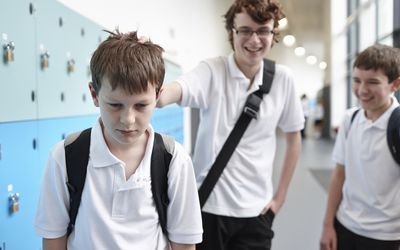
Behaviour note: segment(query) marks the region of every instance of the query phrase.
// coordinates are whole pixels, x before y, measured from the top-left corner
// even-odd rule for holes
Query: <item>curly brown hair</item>
[[[274,42],[278,42],[279,34],[278,28],[279,24],[278,21],[285,17],[281,6],[278,2],[271,0],[236,0],[231,6],[223,17],[225,18],[225,27],[228,32],[229,37],[229,41],[233,49],[233,35],[234,21],[236,14],[244,12],[248,13],[251,18],[256,22],[260,24],[263,24],[270,20],[274,20]]]
[[[162,59],[163,47],[153,43],[149,40],[143,42],[138,40],[137,32],[121,33],[118,29],[114,32],[104,30],[110,34],[108,38],[100,44],[93,54],[90,64],[90,68],[92,75],[92,80],[95,91],[98,93],[101,87],[101,82],[103,77],[107,77],[111,84],[113,90],[120,87],[124,90],[131,94],[136,93],[141,93],[147,90],[149,83],[155,86],[157,95],[161,88],[165,74],[165,67],[163,57]]]

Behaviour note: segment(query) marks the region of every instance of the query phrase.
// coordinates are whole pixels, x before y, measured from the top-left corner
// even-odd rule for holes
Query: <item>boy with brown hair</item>
[[[200,109],[201,116],[193,159],[202,207],[202,216],[204,228],[204,241],[196,246],[198,250],[270,249],[273,236],[272,224],[275,216],[283,206],[301,149],[301,140],[300,131],[304,126],[304,118],[301,104],[294,87],[294,80],[290,70],[284,66],[264,59],[268,54],[277,39],[279,20],[284,17],[280,3],[272,0],[235,0],[225,15],[225,27],[233,52],[228,56],[222,56],[202,61],[195,69],[177,79],[177,81],[166,85],[157,105],[162,106],[176,101],[181,105]],[[272,178],[273,166],[276,149],[276,130],[278,126],[286,138],[286,149],[277,190],[273,189]],[[244,121],[248,121],[252,116],[245,133],[230,132],[243,127]],[[232,150],[231,141],[239,142]],[[216,179],[214,173],[219,171],[220,175]],[[229,160],[225,160],[230,149]],[[241,134],[240,141],[235,139]]]
[[[117,31],[100,44],[92,56],[91,63],[92,81],[89,86],[94,104],[100,109],[100,117],[91,131],[90,142],[89,159],[82,197],[73,231],[68,238],[67,231],[69,220],[70,196],[67,185],[65,144],[70,144],[71,137],[55,145],[50,154],[44,176],[35,224],[36,231],[43,239],[43,249],[152,249],[162,250],[195,249],[195,244],[202,240],[201,216],[191,159],[178,143],[172,142],[171,158],[168,174],[168,206],[166,212],[167,222],[165,235],[159,222],[159,218],[152,191],[152,150],[155,145],[155,134],[149,122],[157,101],[164,78],[165,69],[162,55],[163,49],[150,41],[138,39],[136,32],[124,33]]]
[[[353,91],[361,106],[360,110],[354,115],[354,109],[349,110],[344,117],[344,121],[339,130],[333,153],[333,159],[337,165],[332,175],[326,212],[320,244],[321,250],[398,250],[400,246],[400,168],[391,155],[387,142],[387,133],[388,121],[392,113],[400,104],[392,94],[400,88],[400,50],[389,46],[377,44],[364,50],[356,59],[353,66]]]

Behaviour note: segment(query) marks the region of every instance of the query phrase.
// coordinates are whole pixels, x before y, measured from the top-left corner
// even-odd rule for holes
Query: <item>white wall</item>
[[[332,32],[331,55],[331,81],[331,126],[335,127],[339,126],[346,108],[346,98],[347,94],[346,85],[346,56],[347,51],[346,42],[346,0],[336,0],[331,2],[331,28]]]
[[[315,98],[318,90],[322,88],[323,86],[324,71],[319,69],[318,65],[311,65],[307,64],[304,57],[297,57],[294,53],[294,48],[288,48],[284,46],[282,42],[278,43],[280,44],[275,44],[270,53],[269,57],[279,63],[289,67],[292,70],[295,82],[295,88],[298,95],[300,96],[305,93],[311,99]]]

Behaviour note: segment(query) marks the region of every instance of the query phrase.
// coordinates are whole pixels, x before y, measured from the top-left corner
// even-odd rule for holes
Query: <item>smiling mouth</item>
[[[262,48],[249,48],[245,47],[246,51],[251,52],[249,53],[254,53],[262,51]]]
[[[364,102],[368,102],[372,100],[374,98],[360,98],[360,101]]]

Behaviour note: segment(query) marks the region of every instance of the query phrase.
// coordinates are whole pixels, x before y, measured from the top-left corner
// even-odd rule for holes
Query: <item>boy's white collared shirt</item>
[[[78,213],[75,228],[68,240],[68,249],[146,249],[163,250],[168,249],[168,242],[159,225],[158,215],[151,192],[150,165],[154,138],[154,131],[150,126],[148,130],[150,135],[144,157],[136,171],[129,179],[125,181],[124,163],[111,154],[105,142],[99,122],[92,129],[91,139],[90,156],[87,175],[81,203]],[[192,244],[200,242],[202,237],[202,231],[201,218],[193,169],[190,158],[184,150],[182,146],[176,143],[168,174],[170,204],[167,212],[169,239],[174,242]],[[36,232],[43,238],[56,238],[64,235],[69,221],[68,211],[69,203],[69,195],[65,183],[66,178],[64,145],[61,141],[51,151],[45,175],[35,223]]]
[[[393,110],[399,105],[396,99],[392,96],[393,102],[389,109],[384,112],[377,120],[373,122],[365,117],[364,110],[361,108],[350,127],[350,122],[351,116],[354,110],[347,112],[343,123],[339,130],[333,153],[333,160],[337,163],[341,164],[345,166],[345,180],[343,188],[343,198],[337,213],[337,217],[341,223],[349,229],[358,234],[367,237],[382,240],[400,240],[400,168],[394,160],[388,148],[386,133],[389,118]]]
[[[214,214],[235,217],[253,217],[258,216],[267,203],[272,199],[273,193],[272,174],[273,164],[276,148],[276,136],[275,132],[278,127],[284,132],[300,131],[304,126],[304,117],[300,100],[295,91],[293,78],[289,69],[284,66],[277,64],[275,74],[270,93],[264,96],[258,114],[258,118],[251,121],[222,174],[204,206],[203,211]],[[178,81],[182,88],[182,98],[181,105],[186,106],[200,108],[200,121],[193,160],[198,187],[200,186],[219,152],[242,112],[245,103],[249,94],[258,89],[262,84],[263,62],[261,62],[259,71],[254,78],[252,86],[248,89],[250,82],[235,64],[233,53],[228,56],[209,59],[200,63],[195,69],[179,78]]]

